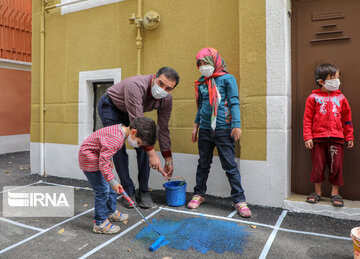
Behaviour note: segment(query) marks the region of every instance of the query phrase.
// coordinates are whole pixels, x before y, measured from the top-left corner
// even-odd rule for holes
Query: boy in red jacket
[[[353,129],[351,115],[351,110],[348,101],[339,89],[340,84],[338,68],[334,65],[327,63],[315,67],[315,79],[320,88],[312,91],[312,94],[307,98],[304,115],[303,126],[303,135],[306,148],[311,150],[312,162],[311,182],[315,183],[315,192],[309,195],[306,200],[309,203],[317,203],[321,197],[321,187],[322,183],[325,179],[324,174],[326,164],[328,164],[330,173],[329,181],[332,185],[331,198],[331,202],[334,207],[340,207],[344,206],[344,202],[342,198],[339,194],[339,186],[343,186],[343,164],[344,140],[347,141],[347,147],[352,149],[354,142]]]

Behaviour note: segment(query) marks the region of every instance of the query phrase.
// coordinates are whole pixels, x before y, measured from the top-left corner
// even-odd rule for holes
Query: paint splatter
[[[187,250],[191,248],[199,252],[204,254],[211,250],[222,255],[225,252],[241,253],[243,246],[246,242],[246,238],[249,234],[245,228],[237,225],[236,223],[204,218],[186,218],[188,219],[176,220],[159,220],[153,219],[151,225],[165,236],[167,242],[168,240],[167,246],[179,250]],[[149,246],[159,237],[149,226],[145,226],[136,236],[135,239],[143,242],[145,246]]]

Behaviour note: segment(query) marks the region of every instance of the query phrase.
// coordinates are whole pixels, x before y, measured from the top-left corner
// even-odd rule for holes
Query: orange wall
[[[0,58],[5,59],[19,60],[22,61],[31,62],[31,47],[32,15],[32,0],[0,0]]]
[[[0,68],[0,136],[23,134],[30,134],[30,119],[31,97],[31,71],[25,71],[9,69]]]

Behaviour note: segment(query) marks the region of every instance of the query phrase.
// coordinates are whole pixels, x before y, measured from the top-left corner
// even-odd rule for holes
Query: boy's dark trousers
[[[207,188],[206,184],[210,170],[213,156],[213,151],[216,145],[217,148],[222,167],[226,172],[231,188],[231,196],[234,203],[242,202],[246,201],[243,189],[241,183],[241,178],[238,166],[235,160],[235,142],[231,135],[232,129],[216,130],[199,129],[198,145],[199,155],[198,165],[196,175],[196,185],[194,189],[194,194],[204,196],[206,192]]]
[[[326,165],[328,165],[329,171],[329,181],[332,185],[343,186],[343,164],[344,144],[344,140],[340,138],[333,138],[313,138],[313,147],[311,151],[312,161],[312,169],[310,181],[314,183],[322,183],[325,179],[325,171]]]
[[[129,126],[130,122],[128,113],[120,111],[113,103],[106,92],[101,98],[98,104],[98,112],[101,119],[104,127],[122,123],[125,126]],[[135,192],[135,187],[129,173],[129,166],[128,155],[126,151],[126,147],[125,142],[123,146],[113,157],[114,164],[122,185],[124,189],[128,195],[133,195]],[[149,163],[149,159],[147,153],[141,148],[135,148],[137,154],[138,172],[139,190],[147,192],[148,190],[149,173],[150,173]]]
[[[108,217],[108,215],[113,213],[116,209],[117,203],[117,194],[110,186],[106,181],[100,171],[94,172],[87,172],[83,171],[95,192],[95,210],[94,219],[96,224],[99,225],[105,221]]]

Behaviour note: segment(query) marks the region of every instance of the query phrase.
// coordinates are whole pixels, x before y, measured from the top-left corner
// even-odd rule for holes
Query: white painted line
[[[285,217],[288,211],[287,210],[283,210],[277,221],[275,225],[275,227],[269,237],[265,245],[259,258],[260,259],[265,259],[269,251],[277,233],[281,224]]]
[[[42,182],[42,183],[50,185],[59,186],[72,188],[76,189],[80,189],[93,191],[93,189],[88,187],[81,187],[77,186],[65,185],[59,184],[48,182]]]
[[[44,229],[35,227],[33,226],[28,225],[18,222],[11,220],[6,218],[0,217],[0,221],[1,221],[15,225],[26,228],[37,231],[44,231]]]
[[[44,181],[40,180],[37,182],[35,182],[27,185],[16,187],[18,188],[14,188],[6,191],[1,191],[0,193],[8,192],[14,190],[22,188],[36,184],[42,183]]]
[[[350,237],[346,237],[331,235],[324,234],[311,232],[302,231],[294,230],[289,229],[279,228],[280,231],[289,232],[299,234],[311,235],[316,236],[335,239],[347,240],[351,240],[351,238]]]
[[[35,238],[59,226],[72,220],[90,212],[94,210],[94,208],[93,208],[74,216],[56,224],[38,233],[23,240],[8,247],[1,250],[0,251],[0,255],[10,250]]]
[[[275,227],[271,225],[254,222],[242,220],[219,216],[209,214],[205,214],[188,211],[178,210],[163,207],[159,207],[163,210],[175,212],[180,213],[189,214],[198,216],[202,216],[206,217],[219,219],[236,222],[239,222],[252,225],[261,226],[269,228],[273,228]]]
[[[83,259],[88,257],[109,244],[121,237],[135,228],[144,222],[142,220],[140,221],[130,227],[114,237],[105,242],[97,247],[96,247],[84,255],[80,257],[79,258],[79,259]],[[153,212],[144,218],[148,219],[150,218],[162,210],[160,207],[159,209]]]
[[[226,217],[231,218],[237,213],[237,210],[235,210]]]

